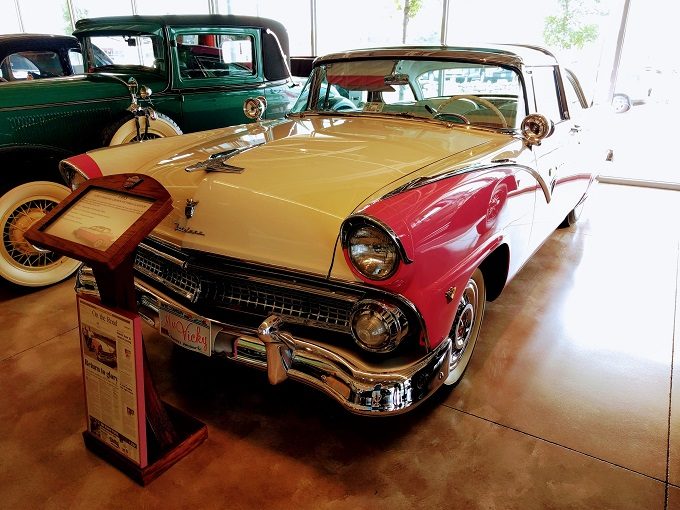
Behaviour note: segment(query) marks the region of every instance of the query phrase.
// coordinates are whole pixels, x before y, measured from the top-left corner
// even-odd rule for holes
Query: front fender
[[[390,196],[365,207],[362,214],[376,219],[388,226],[398,236],[413,263],[402,264],[393,276],[382,282],[368,281],[355,271],[353,275],[369,284],[404,296],[415,305],[424,319],[431,348],[435,347],[447,337],[463,290],[473,272],[502,244],[508,244],[511,253],[513,242],[526,243],[530,232],[537,185],[525,183],[528,193],[521,192],[517,175],[521,173],[520,167],[491,167],[456,175]],[[345,252],[345,263],[350,266]]]

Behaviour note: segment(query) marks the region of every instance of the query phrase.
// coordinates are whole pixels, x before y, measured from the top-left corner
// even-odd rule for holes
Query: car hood
[[[373,195],[383,189],[387,191],[405,178],[447,158],[453,163],[478,158],[497,149],[508,137],[484,131],[402,120],[316,117],[307,119],[275,121],[197,133],[123,147],[89,152],[103,173],[138,172],[156,177],[173,196],[174,211],[155,229],[155,235],[180,247],[215,253],[261,263],[298,269],[322,275],[328,275],[342,221]],[[189,172],[184,169],[206,160],[213,154],[235,152],[225,161],[229,166],[216,164],[222,171],[212,171],[201,168]]]

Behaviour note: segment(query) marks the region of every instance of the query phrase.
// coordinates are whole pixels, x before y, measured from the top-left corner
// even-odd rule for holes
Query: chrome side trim
[[[400,194],[404,192],[419,188],[436,182],[456,176],[483,170],[491,169],[510,166],[526,171],[537,181],[541,188],[547,203],[551,202],[552,194],[549,186],[541,174],[534,168],[524,165],[519,164],[511,160],[500,160],[486,164],[480,163],[457,169],[432,176],[423,177],[419,177],[401,186],[400,186],[380,197],[380,201]]]

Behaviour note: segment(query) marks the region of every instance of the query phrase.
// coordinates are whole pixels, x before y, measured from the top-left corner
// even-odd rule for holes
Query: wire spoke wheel
[[[26,240],[25,233],[32,225],[50,211],[64,198],[70,193],[67,187],[52,182],[40,181],[25,184],[12,189],[0,198],[0,230],[2,234],[2,242],[0,246],[0,276],[18,285],[31,286],[41,286],[56,283],[72,273],[80,263],[53,252],[36,247]]]
[[[9,215],[3,227],[2,241],[5,251],[17,264],[29,268],[42,268],[55,262],[62,256],[56,253],[36,247],[25,239],[24,234],[36,221],[40,219],[57,205],[57,202],[47,199],[35,199],[21,204],[13,211]]]

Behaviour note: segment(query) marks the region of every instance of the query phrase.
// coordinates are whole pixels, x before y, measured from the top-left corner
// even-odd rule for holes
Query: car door
[[[550,191],[550,201],[541,198],[537,198],[531,240],[531,245],[535,250],[562,221],[579,200],[579,189],[582,195],[585,189],[579,165],[580,157],[581,127],[576,120],[570,118],[559,66],[541,66],[526,69],[527,82],[531,83],[533,92],[533,106],[536,112],[545,116],[555,124],[553,133],[532,148],[536,158],[537,169],[547,184]]]
[[[243,106],[246,99],[265,95],[261,52],[260,35],[258,30],[228,27],[195,28],[178,27],[170,29],[173,58],[173,91],[179,95],[182,103],[182,125],[186,133],[249,122],[243,111]]]

